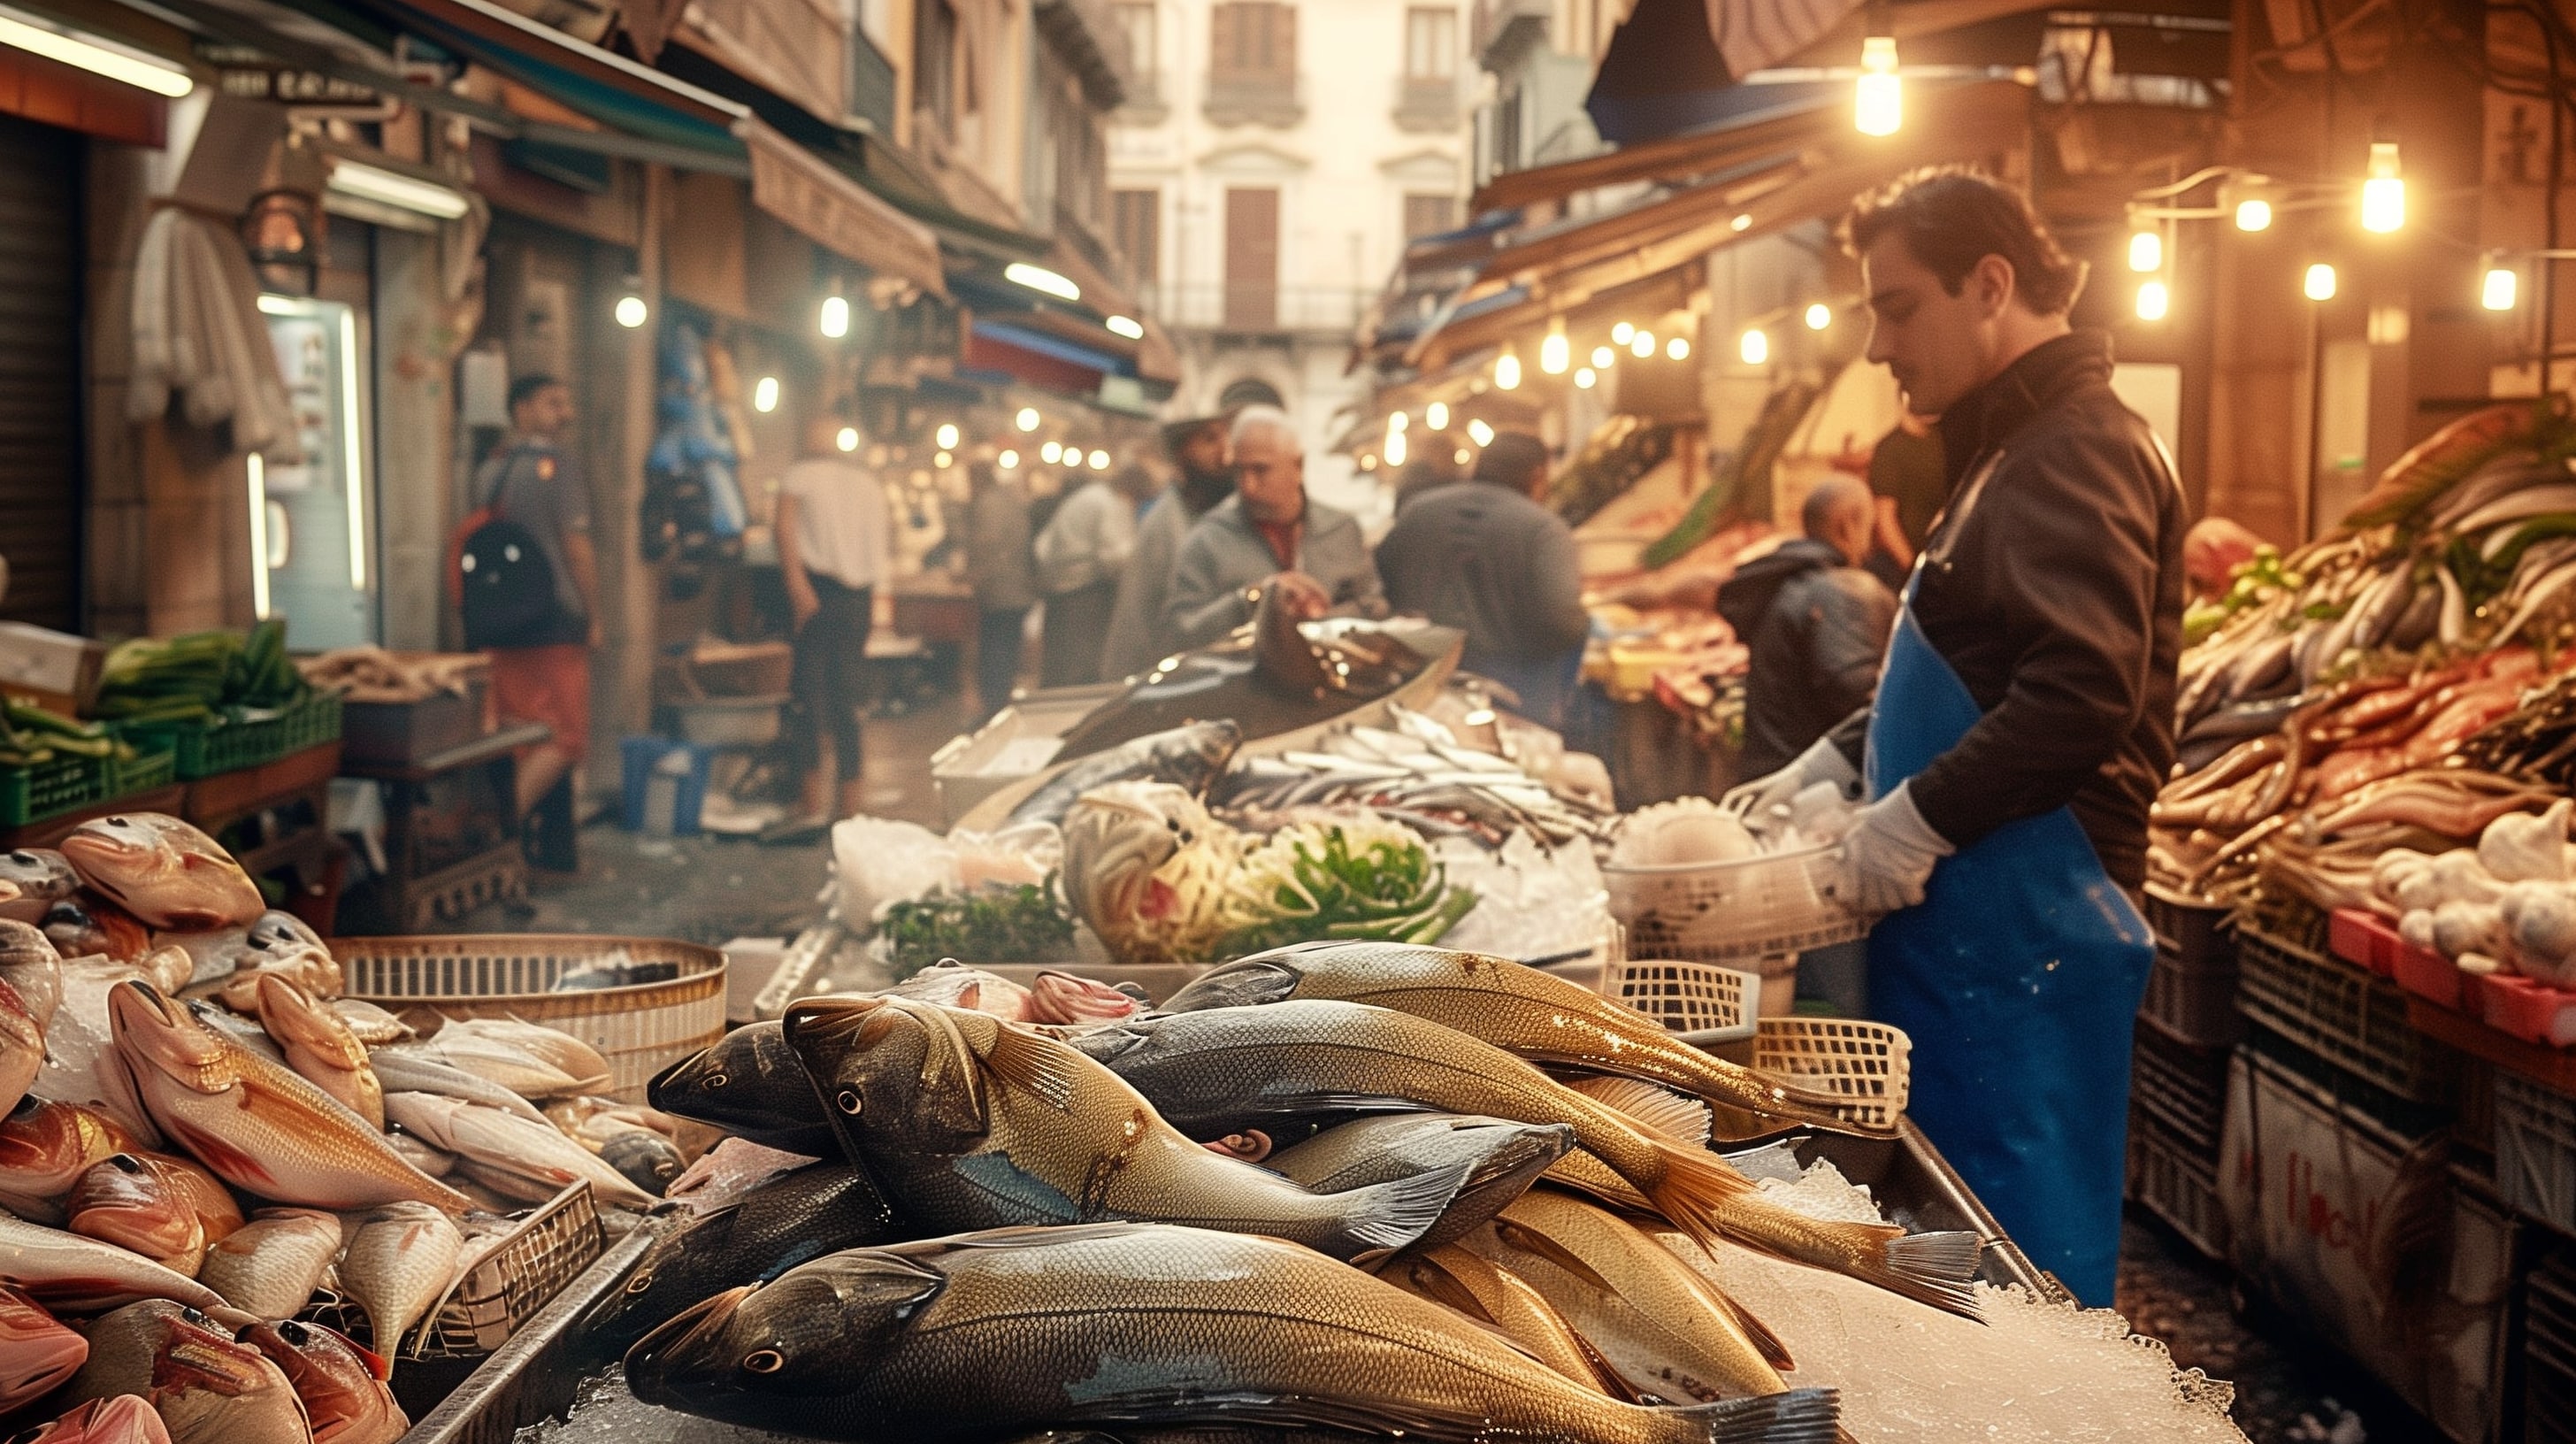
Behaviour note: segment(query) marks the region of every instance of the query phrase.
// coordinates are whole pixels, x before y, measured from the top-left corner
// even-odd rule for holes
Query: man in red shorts
[[[538,374],[516,379],[509,392],[512,432],[477,472],[474,499],[533,532],[551,570],[557,595],[556,619],[523,644],[489,649],[494,707],[505,723],[539,721],[551,728],[552,738],[520,755],[516,774],[516,802],[520,816],[529,819],[529,859],[539,866],[568,872],[576,867],[572,773],[586,755],[590,728],[590,652],[601,640],[597,557],[592,538],[590,494],[572,456],[560,443],[575,416],[569,387],[554,377]]]

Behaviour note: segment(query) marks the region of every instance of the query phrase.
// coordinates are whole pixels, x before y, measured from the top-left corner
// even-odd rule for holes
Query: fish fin
[[[1802,1388],[1779,1394],[1681,1407],[1671,1411],[1705,1428],[1707,1444],[1832,1444],[1840,1434],[1838,1392],[1832,1389]]]
[[[1419,1256],[1408,1259],[1398,1266],[1403,1276],[1402,1287],[1479,1323],[1490,1326],[1499,1325],[1485,1304],[1435,1256]]]
[[[1343,1235],[1363,1252],[1368,1249],[1401,1249],[1415,1242],[1440,1219],[1466,1183],[1476,1164],[1472,1159],[1403,1179],[1329,1196],[1344,1209]]]
[[[1705,1246],[1719,1239],[1737,1239],[1726,1223],[1729,1210],[1755,1189],[1754,1185],[1716,1156],[1659,1139],[1649,1139],[1665,1165],[1664,1176],[1655,1186],[1643,1190],[1661,1216]]]
[[[1624,1377],[1588,1337],[1568,1323],[1565,1331],[1592,1372],[1594,1385],[1607,1397],[1627,1404],[1644,1404],[1646,1396]]]
[[[1541,1176],[1541,1181],[1569,1188],[1615,1209],[1646,1213],[1655,1212],[1652,1202],[1594,1155],[1578,1148],[1570,1151],[1555,1162]]]
[[[1071,1110],[1080,1056],[1062,1044],[1026,1030],[1006,1024],[997,1026],[994,1039],[982,1059],[995,1076],[1040,1098],[1060,1113]]]
[[[1708,1106],[1699,1100],[1641,1080],[1606,1076],[1595,1076],[1563,1080],[1563,1085],[1617,1112],[1638,1125],[1692,1146],[1705,1146],[1710,1136],[1711,1118]]]
[[[1726,1308],[1748,1340],[1775,1370],[1787,1372],[1796,1370],[1795,1361],[1785,1343],[1745,1306],[1711,1284],[1708,1289]]]
[[[1883,1251],[1884,1265],[1876,1270],[1863,1270],[1861,1277],[1897,1293],[1982,1324],[1983,1318],[1973,1294],[1972,1280],[1981,1258],[1982,1244],[1977,1234],[1967,1231],[1940,1231],[1911,1234],[1886,1240]]]
[[[1510,1248],[1533,1255],[1608,1296],[1616,1296],[1619,1290],[1579,1256],[1528,1224],[1507,1219],[1497,1219],[1492,1226],[1499,1241]]]

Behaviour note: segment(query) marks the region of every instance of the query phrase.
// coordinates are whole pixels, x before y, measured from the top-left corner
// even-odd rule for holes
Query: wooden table
[[[379,782],[385,795],[387,870],[370,885],[385,923],[399,932],[419,932],[456,919],[492,901],[525,897],[527,879],[515,799],[515,757],[519,750],[546,742],[552,733],[543,723],[528,723],[507,728],[413,762],[355,761],[344,765],[342,775]]]

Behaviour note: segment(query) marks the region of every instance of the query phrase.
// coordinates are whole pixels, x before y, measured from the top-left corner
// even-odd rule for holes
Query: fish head
[[[620,1174],[658,1198],[678,1176],[686,1164],[671,1140],[649,1129],[627,1127],[602,1141],[599,1148],[601,1158]]]
[[[1037,974],[1031,990],[1033,997],[1032,1021],[1062,1024],[1074,1024],[1121,1019],[1131,1015],[1141,1006],[1136,998],[1114,987],[1093,980],[1048,969]]]
[[[0,879],[15,888],[17,898],[50,900],[67,894],[77,886],[76,876],[62,853],[51,849],[16,849],[0,854]]]
[[[685,1407],[724,1401],[756,1421],[766,1400],[783,1404],[850,1393],[870,1360],[883,1353],[940,1294],[946,1278],[935,1270],[881,1249],[853,1249],[802,1265],[767,1284],[720,1293],[650,1332],[627,1353],[628,1382],[639,1399]]]
[[[137,1144],[130,1134],[108,1115],[72,1104],[56,1103],[29,1095],[0,1122],[0,1180],[26,1176],[70,1177],[86,1165],[112,1153],[131,1150]]]
[[[988,1132],[990,1118],[985,1076],[970,1036],[1000,1027],[990,1019],[901,998],[811,998],[792,1006],[785,1020],[785,1037],[803,1060],[826,1116],[854,1158],[866,1143],[949,1157],[968,1149]]]
[[[92,886],[155,927],[178,931],[208,930],[250,922],[261,914],[260,894],[236,861],[207,834],[179,818],[159,813],[131,813],[90,819],[62,841],[62,852],[73,867]]]
[[[1153,738],[1151,752],[1156,778],[1175,783],[1196,794],[1203,794],[1232,758],[1242,742],[1242,728],[1231,718],[1189,723]]]
[[[258,1350],[210,1326],[200,1327],[183,1320],[174,1326],[152,1364],[152,1402],[174,1434],[183,1437],[237,1439],[307,1438],[311,1430],[303,1405],[280,1368]],[[306,1431],[298,1435],[285,1427],[289,1419]]]
[[[257,950],[284,953],[299,947],[325,949],[324,941],[314,929],[294,914],[273,909],[262,913],[246,930],[243,940],[247,946]]]
[[[353,1069],[365,1063],[366,1051],[337,1013],[317,1002],[311,994],[282,972],[259,970],[253,980],[257,1015],[263,1027],[285,1046],[310,1052],[341,1066]]]
[[[1291,959],[1264,953],[1228,963],[1204,973],[1173,994],[1164,1005],[1164,1011],[1176,1013],[1216,1008],[1276,1003],[1294,997],[1304,976]]]
[[[103,895],[82,892],[66,896],[49,905],[37,925],[64,959],[102,955],[127,963],[139,958],[149,946],[149,932],[138,919]]]
[[[138,1395],[128,1394],[84,1402],[52,1422],[11,1438],[8,1444],[172,1444],[166,1425],[150,1402]]]
[[[304,1405],[317,1432],[344,1421],[375,1418],[392,1405],[382,1386],[391,1373],[388,1360],[328,1327],[292,1319],[254,1324],[241,1333],[240,1342],[255,1350],[279,1369]]]
[[[121,1151],[88,1167],[82,1174],[65,1203],[66,1212],[75,1216],[93,1210],[148,1214],[172,1212],[185,1217],[194,1217],[187,1198],[165,1164]]]
[[[655,1110],[746,1134],[765,1135],[818,1124],[813,1086],[797,1053],[787,1043],[782,1022],[770,1021],[738,1028],[707,1048],[664,1069],[647,1084],[647,1098]]]
[[[18,1289],[0,1287],[0,1370],[0,1395],[19,1400],[34,1398],[77,1371],[88,1357],[88,1341]]]
[[[61,842],[61,852],[82,878],[103,892],[121,898],[176,874],[182,865],[177,828],[204,836],[188,824],[164,814],[132,813],[90,819],[79,826]],[[209,838],[204,846],[215,846]]]
[[[232,1057],[233,1044],[192,1016],[185,1007],[144,981],[128,979],[109,989],[110,1026],[117,1051],[142,1087],[156,1076],[205,1095],[220,1094],[239,1081]]]

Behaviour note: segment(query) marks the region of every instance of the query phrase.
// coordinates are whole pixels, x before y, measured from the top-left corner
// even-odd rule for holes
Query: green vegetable
[[[1073,943],[1072,922],[1057,908],[1052,875],[1045,883],[1010,886],[989,885],[968,894],[940,892],[887,905],[878,920],[878,933],[887,940],[893,972],[899,981],[947,956],[973,963],[1053,961],[1066,955]]]
[[[137,723],[216,723],[229,707],[275,708],[296,701],[310,690],[286,653],[284,622],[270,618],[243,634],[220,631],[192,633],[166,639],[136,638],[114,647],[106,658],[94,714],[102,718]]]
[[[1244,860],[1251,887],[1237,908],[1267,916],[1232,930],[1223,941],[1223,955],[1236,956],[1296,942],[1331,938],[1430,943],[1443,935],[1477,903],[1473,890],[1447,885],[1445,869],[1413,835],[1388,823],[1372,828],[1338,825],[1286,828]]]

